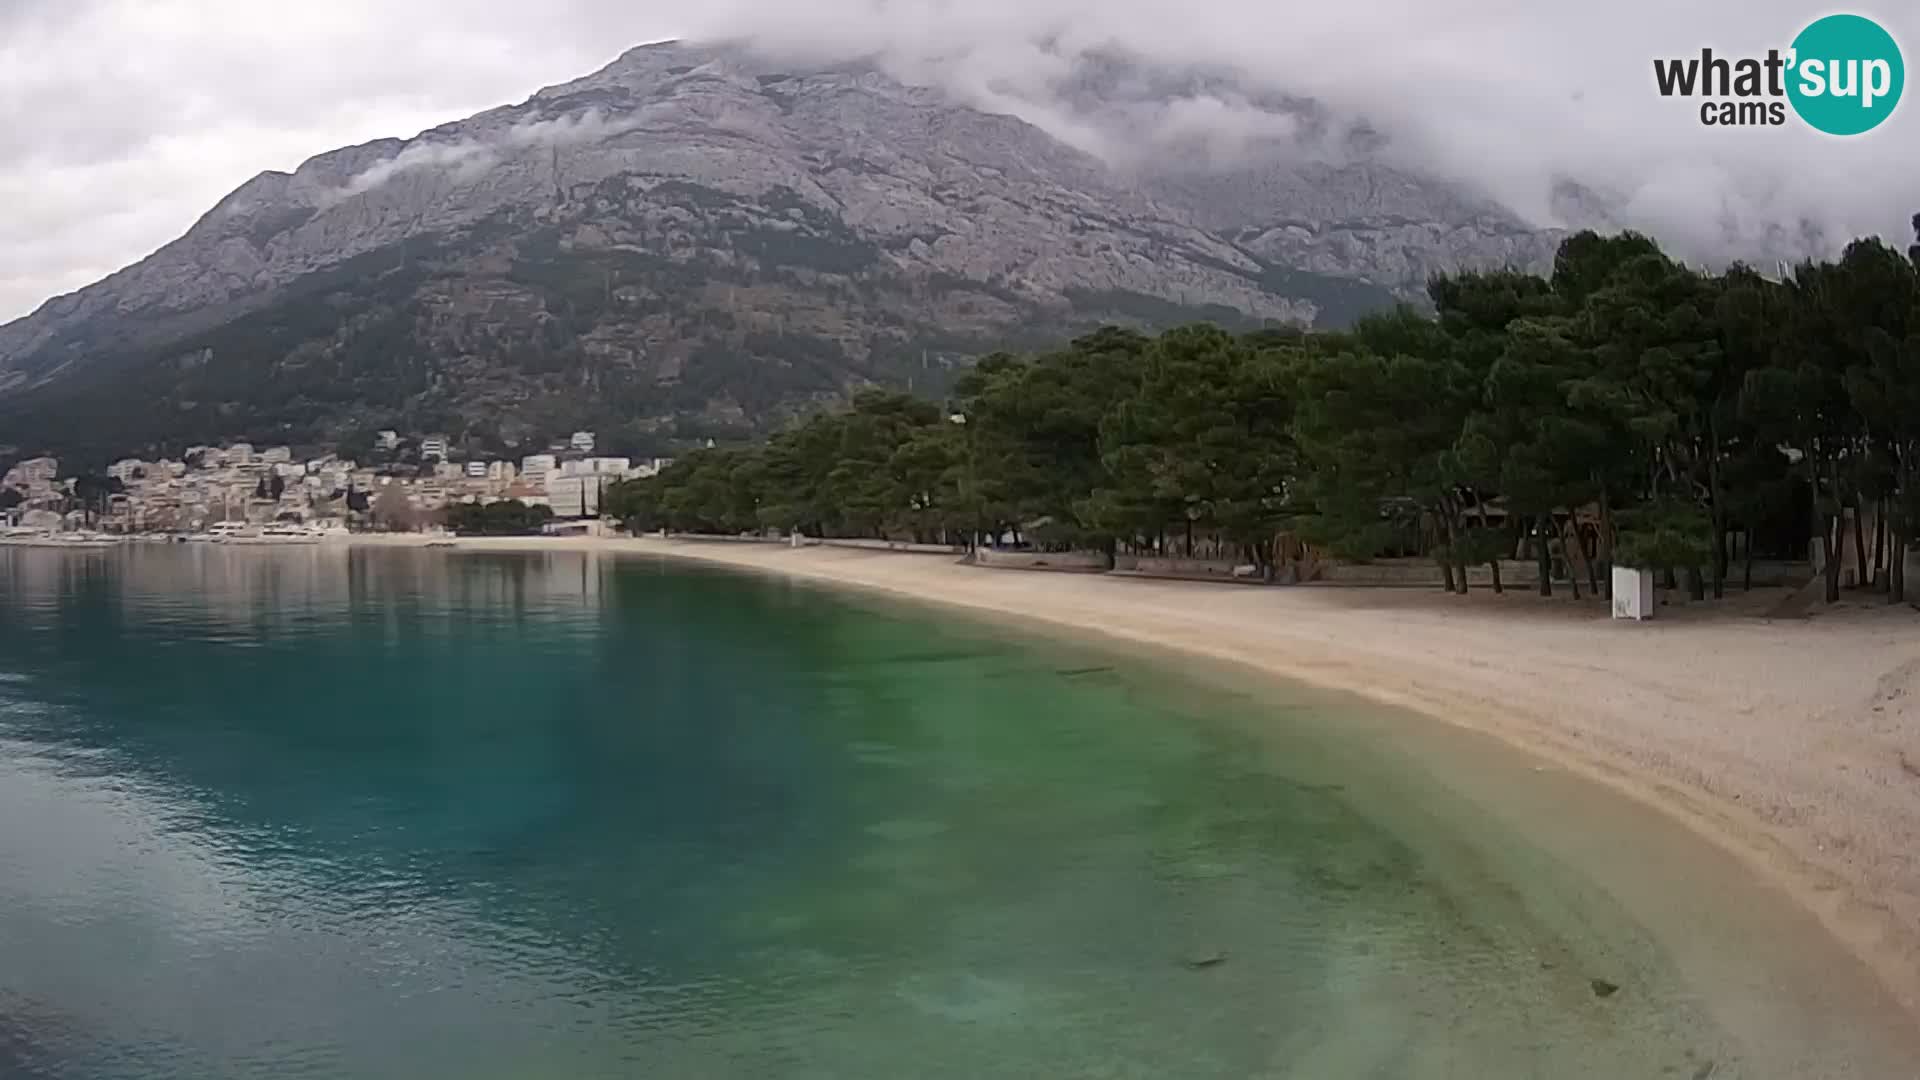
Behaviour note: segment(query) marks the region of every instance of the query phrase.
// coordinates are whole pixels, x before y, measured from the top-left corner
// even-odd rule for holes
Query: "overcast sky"
[[[1920,204],[1920,102],[1910,101],[1879,133],[1850,140],[1828,140],[1799,129],[1703,130],[1692,106],[1659,98],[1652,90],[1651,59],[1715,48],[1745,54],[1783,46],[1822,7],[1783,0],[1459,0],[1347,0],[1313,5],[1246,0],[704,0],[699,5],[658,0],[332,0],[325,4],[279,4],[248,0],[0,0],[0,321],[101,277],[176,237],[224,194],[262,169],[290,170],[312,154],[377,137],[406,136],[589,72],[634,44],[680,35],[751,35],[768,45],[827,54],[881,53],[897,69],[1074,136],[1073,123],[1047,86],[1080,52],[1117,46],[1164,61],[1229,63],[1389,132],[1404,160],[1490,192],[1533,220],[1550,225],[1552,183],[1569,176],[1606,192],[1634,222],[1693,254],[1750,243],[1773,224],[1812,219],[1834,236],[1896,231]],[[1920,14],[1904,1],[1852,9],[1876,17],[1910,47],[1920,40]],[[1241,124],[1233,101],[1192,112],[1206,123]]]

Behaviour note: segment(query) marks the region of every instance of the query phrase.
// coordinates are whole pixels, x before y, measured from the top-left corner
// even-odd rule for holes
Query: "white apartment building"
[[[57,478],[59,470],[57,458],[43,457],[20,462],[10,469],[0,481],[0,486],[19,489],[31,496],[43,496],[52,493],[54,482]]]
[[[421,457],[425,459],[430,458],[445,459],[448,451],[447,437],[443,435],[430,435],[421,441]]]
[[[377,448],[389,452],[398,449],[401,440],[398,432],[393,430],[382,430],[376,435],[375,444]]]
[[[590,475],[551,477],[547,483],[548,503],[557,518],[572,518],[591,517],[599,514],[605,487],[612,483],[613,477]]]
[[[557,456],[550,454],[539,454],[523,457],[520,468],[521,478],[529,484],[536,487],[543,486],[551,476],[557,474]]]
[[[283,446],[266,449],[260,456],[260,460],[267,463],[277,465],[291,462],[292,458],[291,448]]]
[[[477,479],[485,479],[489,477],[489,468],[486,462],[476,460],[467,462],[465,468],[465,474],[468,478]]]
[[[596,438],[595,433],[588,431],[577,431],[572,434],[569,444],[573,450],[583,454],[592,454],[596,445]]]

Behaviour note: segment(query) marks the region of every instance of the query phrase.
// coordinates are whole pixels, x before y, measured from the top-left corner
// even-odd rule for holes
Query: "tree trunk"
[[[1489,563],[1492,588],[1497,596],[1504,593],[1500,564],[1501,553],[1497,550],[1493,552]],[[1484,494],[1476,490],[1476,502],[1483,531],[1488,530],[1489,520],[1486,510],[1486,502]]]
[[[1828,515],[1822,529],[1826,535],[1827,557],[1825,569],[1825,602],[1829,604],[1838,603],[1841,597],[1840,586],[1842,558],[1838,543],[1844,534],[1844,520],[1840,514]]]
[[[1609,496],[1606,488],[1602,486],[1600,492],[1601,521],[1594,559],[1590,560],[1590,569],[1594,594],[1600,595],[1604,584],[1606,599],[1612,600],[1611,564],[1612,548],[1611,538],[1613,526]],[[1604,550],[1605,557],[1603,569],[1601,556]]]
[[[1891,562],[1889,569],[1889,604],[1898,604],[1905,601],[1905,559],[1907,539],[1898,529],[1889,531],[1892,543]]]
[[[1709,492],[1714,543],[1712,557],[1712,582],[1714,600],[1724,599],[1724,586],[1727,570],[1727,529],[1722,496],[1719,462],[1720,450],[1717,423],[1711,410],[1709,416],[1710,445],[1709,468]]]
[[[1457,592],[1452,564],[1447,558],[1443,557],[1438,560],[1443,574],[1445,590],[1450,594]]]
[[[1467,595],[1470,591],[1468,576],[1468,568],[1461,545],[1459,524],[1456,519],[1456,513],[1450,500],[1442,500],[1441,509],[1444,526],[1448,540],[1448,556],[1454,567],[1458,582],[1458,592],[1462,595]]]
[[[1678,590],[1678,580],[1674,568],[1669,566],[1662,569],[1662,576],[1661,587],[1670,592]]]
[[[1750,526],[1745,530],[1744,545],[1744,568],[1743,591],[1751,593],[1753,585],[1754,543],[1754,529]]]
[[[1820,496],[1818,475],[1809,457],[1811,484],[1811,496],[1815,503],[1814,520],[1820,524],[1826,547],[1825,584],[1824,597],[1827,604],[1837,603],[1840,598],[1840,582],[1841,552],[1837,543],[1844,534],[1844,509],[1837,513],[1823,513],[1819,505]],[[1830,461],[1827,465],[1829,476],[1829,485],[1835,504],[1839,507],[1837,464]]]
[[[1553,594],[1551,577],[1552,561],[1550,546],[1550,536],[1553,525],[1551,514],[1544,514],[1539,516],[1537,523],[1536,558],[1539,578],[1539,593],[1542,597],[1551,598]]]
[[[1876,591],[1885,593],[1888,589],[1886,552],[1887,534],[1887,500],[1881,499],[1876,502],[1876,524],[1873,545],[1874,552],[1872,581]]]
[[[1890,529],[1891,549],[1890,553],[1891,571],[1890,603],[1901,603],[1905,601],[1906,584],[1905,571],[1909,535],[1907,531],[1913,524],[1904,518],[1905,509],[1899,524]],[[1913,446],[1902,444],[1900,454],[1899,491],[1904,502],[1911,494],[1910,464]]]
[[[1706,600],[1706,584],[1701,569],[1698,565],[1690,565],[1686,571],[1688,592],[1690,600],[1700,602]]]
[[[1718,512],[1716,509],[1714,529],[1714,547],[1711,559],[1713,599],[1719,600],[1724,598],[1724,589],[1730,563],[1728,548],[1729,538],[1729,531],[1723,521],[1718,520]]]
[[[1563,536],[1563,553],[1567,554],[1569,561],[1569,583],[1572,599],[1578,601],[1582,599],[1580,580],[1581,571],[1572,561],[1572,549],[1568,548],[1566,540]],[[1573,534],[1573,541],[1577,546],[1579,542],[1576,528]],[[1585,565],[1584,552],[1581,550],[1582,564]]]
[[[1857,587],[1866,588],[1870,585],[1870,574],[1867,549],[1865,543],[1863,516],[1864,516],[1864,504],[1856,500],[1852,517],[1853,535],[1856,549]]]

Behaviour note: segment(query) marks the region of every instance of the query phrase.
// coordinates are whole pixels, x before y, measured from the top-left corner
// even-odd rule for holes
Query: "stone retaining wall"
[[[1105,556],[1098,552],[1081,551],[1051,552],[981,548],[974,553],[974,565],[998,569],[1047,570],[1073,572],[1104,572],[1107,568]]]

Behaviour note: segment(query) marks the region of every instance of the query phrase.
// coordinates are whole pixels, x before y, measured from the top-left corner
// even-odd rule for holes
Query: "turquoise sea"
[[[1850,988],[1830,958],[1771,957],[1760,910],[1687,928],[1725,883],[1679,839],[1631,845],[1632,815],[1593,793],[1564,796],[1539,769],[1355,701],[1192,669],[1171,658],[1063,643],[926,609],[645,558],[332,549],[243,550],[184,544],[89,552],[0,549],[0,1076],[10,1080],[213,1080],[219,1078],[1316,1078],[1891,1076],[1912,1063],[1885,1055]],[[1529,836],[1527,817],[1563,817],[1569,840]]]

